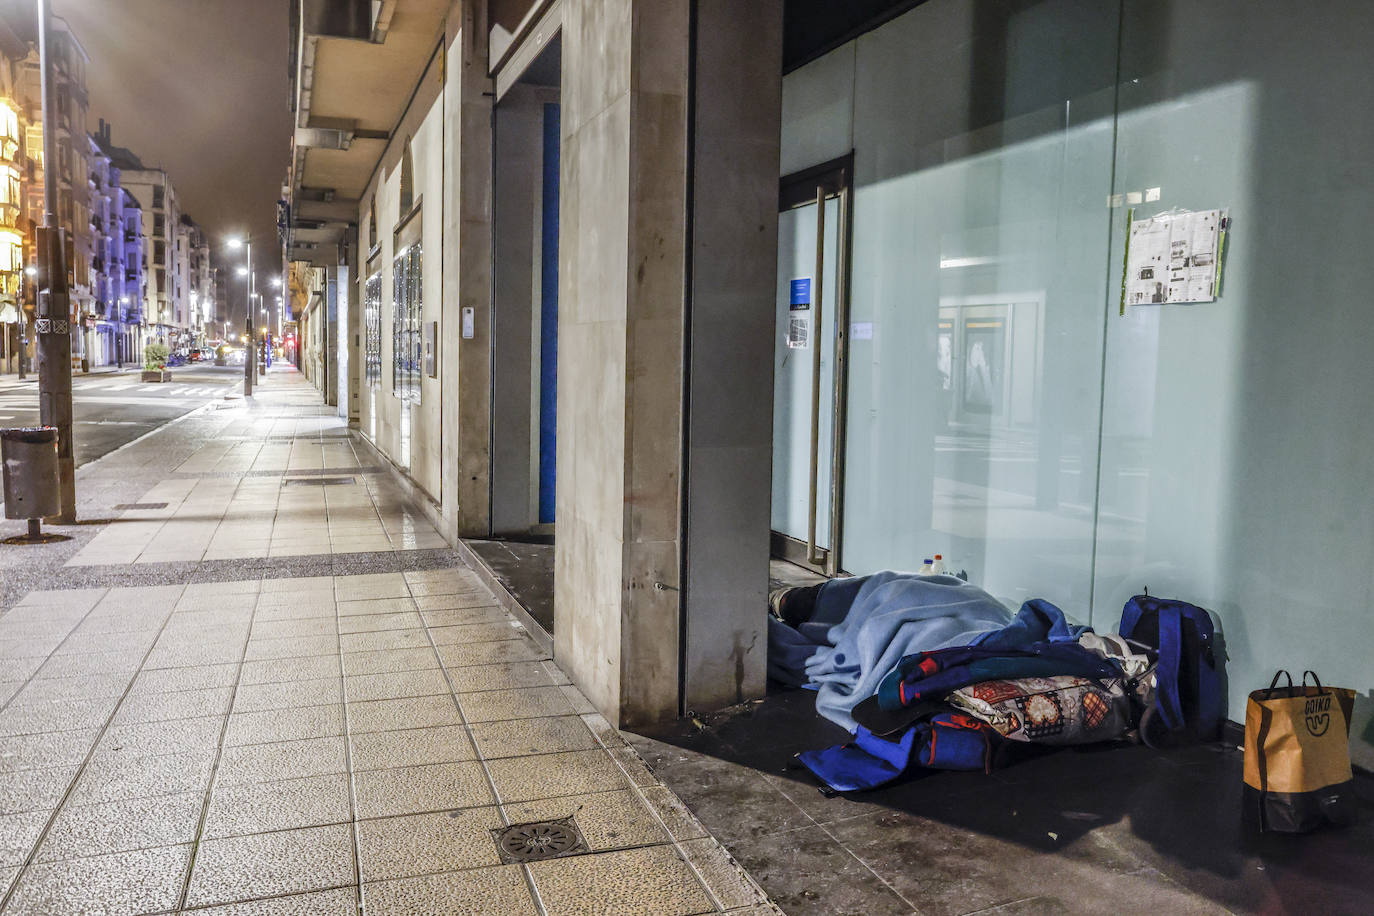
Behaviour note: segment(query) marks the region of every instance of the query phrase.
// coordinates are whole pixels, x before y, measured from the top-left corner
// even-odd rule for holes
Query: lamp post
[[[76,522],[74,471],[70,314],[67,268],[65,261],[65,234],[58,224],[57,145],[54,118],[56,111],[56,88],[51,59],[48,0],[37,0],[45,205],[43,226],[36,234],[39,269],[36,320],[39,391],[40,423],[58,430],[58,465],[60,510],[56,518],[58,524],[72,524]]]
[[[245,396],[251,396],[255,379],[256,362],[254,318],[252,310],[253,286],[253,276],[251,266],[251,238],[242,239],[234,238],[228,241],[229,248],[236,250],[242,246],[246,252],[246,264],[239,269],[238,274],[247,276],[247,288],[245,310],[245,319],[247,343],[245,353],[245,369],[244,392]]]

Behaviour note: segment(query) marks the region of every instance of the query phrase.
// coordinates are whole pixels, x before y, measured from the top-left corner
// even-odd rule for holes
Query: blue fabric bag
[[[1213,622],[1207,611],[1181,600],[1156,598],[1145,594],[1133,597],[1124,606],[1119,631],[1122,637],[1151,647],[1159,653],[1156,671],[1156,703],[1153,713],[1162,728],[1150,728],[1150,711],[1141,728],[1142,739],[1153,747],[1161,739],[1161,731],[1170,736],[1190,736],[1205,740],[1215,738],[1220,727],[1222,707]]]

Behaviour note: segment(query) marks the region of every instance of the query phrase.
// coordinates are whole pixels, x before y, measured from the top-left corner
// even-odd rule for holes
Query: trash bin
[[[3,464],[3,492],[6,519],[39,519],[57,515],[61,511],[58,452],[58,430],[54,427],[0,428],[0,460]]]

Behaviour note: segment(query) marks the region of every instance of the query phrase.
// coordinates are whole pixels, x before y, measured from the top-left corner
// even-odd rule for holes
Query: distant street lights
[[[245,304],[245,321],[246,329],[245,340],[247,347],[245,362],[245,371],[244,392],[245,396],[251,396],[256,372],[256,355],[253,343],[256,338],[251,306],[254,293],[254,277],[252,273],[251,238],[230,238],[226,243],[231,250],[245,249],[246,262],[237,269],[238,276],[247,276],[247,292]]]

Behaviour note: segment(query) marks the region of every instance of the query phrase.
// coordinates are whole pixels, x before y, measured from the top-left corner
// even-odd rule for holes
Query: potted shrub
[[[170,351],[166,344],[154,341],[147,344],[144,349],[144,362],[142,374],[142,382],[163,382],[171,379],[171,374],[166,368],[166,364]]]

